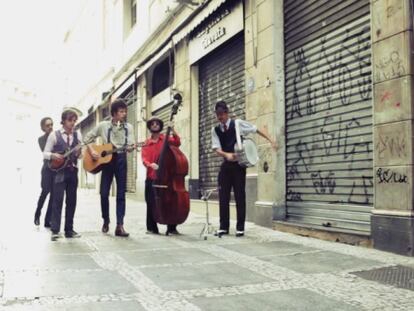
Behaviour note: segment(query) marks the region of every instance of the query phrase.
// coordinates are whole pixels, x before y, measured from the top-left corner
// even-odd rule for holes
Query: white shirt
[[[53,131],[48,137],[43,154],[44,159],[49,160],[51,159],[51,156],[54,145],[57,143],[57,139],[55,131]],[[68,135],[63,128],[59,129],[59,130],[62,135],[63,141],[67,142]],[[82,135],[78,130],[77,132],[77,138],[79,142],[80,144],[82,140]],[[69,135],[69,141],[70,145],[72,145],[74,137],[73,133]]]
[[[127,123],[120,123],[120,127],[112,123],[112,120],[108,120],[101,122],[93,129],[86,134],[84,139],[84,143],[88,144],[94,142],[97,137],[101,137],[104,144],[108,143],[108,130],[110,130],[110,141],[115,147],[120,148],[125,145],[125,133],[126,135],[125,127],[127,130],[127,144],[130,145],[134,144],[135,140],[134,135],[134,129],[131,124]]]
[[[251,133],[256,133],[258,128],[254,125],[246,121],[239,119],[238,118],[239,126],[240,136],[245,136]],[[212,149],[222,149],[222,147],[218,136],[215,130],[214,126],[211,131],[212,139]],[[230,125],[231,119],[229,118],[226,123],[227,129],[229,129]],[[223,133],[224,131],[224,124],[220,123],[220,129]]]

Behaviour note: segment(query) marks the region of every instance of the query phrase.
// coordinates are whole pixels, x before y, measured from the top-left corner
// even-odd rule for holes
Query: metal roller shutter
[[[152,113],[153,116],[155,116],[160,119],[164,122],[164,127],[163,132],[165,133],[167,128],[165,126],[170,119],[172,103],[170,103],[153,112]]]
[[[340,231],[369,234],[370,230],[370,213],[373,203],[372,83],[371,76],[370,0],[284,0],[285,29],[285,73],[287,160],[287,221]]]
[[[199,176],[200,188],[204,189],[217,187],[217,176],[222,160],[211,150],[211,128],[217,123],[214,111],[215,103],[219,100],[225,100],[229,106],[232,116],[245,119],[245,105],[244,98],[245,94],[244,83],[244,45],[243,32],[207,56],[199,62],[199,101],[200,105],[199,114]]]
[[[84,137],[85,137],[87,133],[91,131],[96,125],[96,122],[95,113],[92,113],[80,123],[80,130],[83,138]],[[80,174],[81,178],[81,186],[83,187],[90,188],[94,188],[95,186],[95,175],[90,173],[85,170],[81,170],[84,171]],[[79,161],[80,164],[83,161]]]
[[[127,155],[127,192],[135,193],[136,191],[137,165],[137,157],[136,152],[128,152]],[[136,122],[137,109],[136,98],[136,91],[134,85],[128,92],[128,93],[122,96],[126,101],[128,106],[127,121],[129,123],[133,126],[134,130],[134,136],[136,139],[136,128],[135,130]]]

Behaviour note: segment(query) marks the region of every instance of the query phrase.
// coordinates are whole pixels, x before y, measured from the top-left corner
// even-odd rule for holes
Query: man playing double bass
[[[158,234],[159,232],[157,224],[154,219],[155,201],[155,195],[153,187],[153,184],[157,177],[157,171],[159,167],[157,161],[161,152],[163,144],[166,138],[164,134],[160,134],[163,128],[163,120],[153,117],[147,121],[147,127],[151,134],[151,135],[146,141],[142,151],[142,159],[143,165],[147,168],[147,172],[145,184],[145,198],[147,206],[146,226],[148,234]],[[179,147],[181,143],[180,138],[172,127],[172,135],[168,139],[170,145]],[[168,224],[167,227],[166,235],[173,234],[179,234],[176,228],[177,224]]]

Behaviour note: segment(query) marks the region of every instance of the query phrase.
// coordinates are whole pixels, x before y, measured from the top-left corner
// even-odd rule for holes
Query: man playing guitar
[[[233,188],[236,204],[237,217],[236,232],[236,237],[240,237],[244,236],[244,230],[246,211],[246,195],[245,191],[246,175],[246,167],[242,167],[238,162],[234,147],[237,139],[236,136],[235,121],[228,116],[229,110],[225,101],[218,101],[215,106],[215,112],[219,124],[211,129],[212,140],[212,149],[215,150],[216,154],[224,158],[218,177],[219,195],[220,225],[220,229],[216,231],[216,235],[221,236],[229,233],[229,206],[231,190]],[[239,128],[241,136],[251,133],[256,133],[268,140],[274,149],[276,149],[276,143],[262,131],[258,131],[257,127],[248,122],[243,120],[239,120]]]
[[[54,181],[52,189],[52,216],[51,221],[52,241],[56,240],[60,237],[59,233],[61,224],[61,215],[63,203],[63,199],[66,191],[66,198],[65,225],[64,229],[66,238],[76,238],[81,236],[77,232],[73,230],[73,221],[76,208],[77,198],[78,177],[77,160],[81,153],[81,149],[77,149],[77,151],[70,154],[66,166],[57,172],[54,177]],[[78,116],[75,111],[68,109],[62,113],[61,118],[62,128],[50,134],[47,140],[44,152],[44,159],[48,160],[59,159],[63,158],[63,153],[69,149],[77,148],[80,143],[82,138],[80,133],[74,130]]]
[[[115,236],[128,237],[129,235],[124,228],[124,219],[126,207],[125,204],[125,199],[127,175],[127,159],[126,152],[131,152],[134,148],[134,130],[131,124],[126,122],[127,108],[125,101],[121,99],[117,99],[111,105],[111,120],[101,122],[84,137],[84,142],[88,144],[94,142],[97,137],[101,138],[103,143],[112,143],[114,147],[121,149],[116,153],[114,153],[110,162],[103,167],[102,171],[100,188],[101,204],[101,209],[103,221],[102,232],[106,234],[109,230],[110,217],[109,216],[109,198],[110,188],[115,175],[117,192],[116,199],[116,206],[117,224],[115,232]],[[88,149],[93,159],[97,159],[101,156],[95,151],[91,145],[88,145]]]

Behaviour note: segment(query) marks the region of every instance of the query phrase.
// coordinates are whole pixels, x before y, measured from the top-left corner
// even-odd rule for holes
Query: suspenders
[[[126,147],[128,140],[128,129],[126,125],[122,128],[124,128],[125,134],[125,140],[124,144]],[[111,142],[110,138],[110,134],[112,130],[112,126],[108,128],[107,136],[107,140],[109,144]]]

